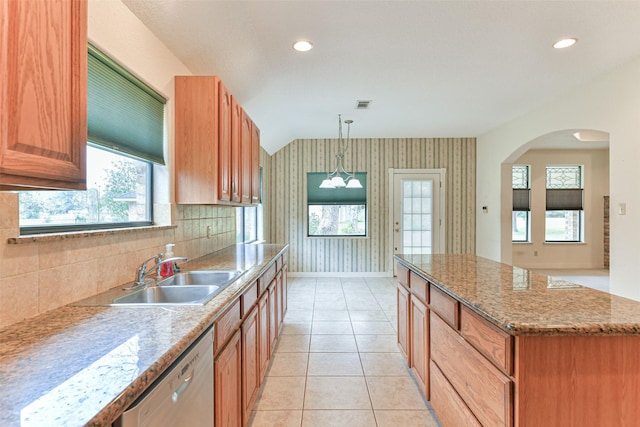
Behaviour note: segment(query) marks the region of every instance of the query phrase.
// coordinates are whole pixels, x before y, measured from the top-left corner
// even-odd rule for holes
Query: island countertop
[[[58,426],[109,425],[149,386],[212,324],[215,317],[239,295],[281,254],[286,251],[288,245],[274,244],[236,245],[184,264],[185,270],[222,269],[235,269],[245,271],[242,275],[208,303],[201,306],[141,307],[101,307],[65,306],[7,327],[0,330],[0,425],[5,426],[31,426],[54,425]]]
[[[503,330],[512,335],[640,335],[640,302],[602,292],[527,270],[473,255],[435,255],[396,255],[395,259]]]

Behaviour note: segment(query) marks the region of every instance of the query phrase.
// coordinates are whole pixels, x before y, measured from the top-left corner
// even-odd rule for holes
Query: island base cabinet
[[[411,366],[411,361],[409,358],[410,353],[409,346],[410,341],[409,332],[410,329],[409,324],[409,313],[410,309],[409,300],[409,292],[398,282],[397,289],[397,340],[398,346],[402,355],[407,362],[408,366]]]
[[[431,358],[452,386],[483,426],[513,426],[513,416],[512,407],[513,400],[511,379],[506,376],[477,351],[435,313],[430,312]]]
[[[419,300],[412,296],[410,299],[410,334],[411,338],[410,351],[410,366],[419,387],[428,401],[429,399],[429,318],[427,307]]]
[[[518,336],[516,340],[516,355],[515,380],[517,384],[515,414],[516,426],[578,426],[582,427],[597,426],[638,426],[640,421],[640,403],[637,398],[640,394],[640,336]]]
[[[241,339],[240,329],[232,337],[225,348],[223,349],[214,361],[214,413],[216,427],[242,427],[242,389],[241,378],[242,362]]]
[[[434,411],[438,414],[438,418],[442,427],[453,427],[466,426],[481,427],[481,425],[469,409],[444,376],[438,367],[431,360],[430,367],[430,401]]]

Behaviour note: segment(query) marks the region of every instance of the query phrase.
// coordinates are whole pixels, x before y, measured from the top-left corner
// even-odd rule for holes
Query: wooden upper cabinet
[[[257,162],[254,158],[256,149],[253,145],[253,123],[236,99],[220,80],[214,76],[175,76],[175,89],[176,109],[175,114],[176,202],[180,204],[227,204],[236,205],[252,203],[253,177],[259,178],[259,145],[257,149]],[[259,182],[255,200],[259,198]]]
[[[231,201],[231,178],[232,134],[232,124],[231,120],[232,114],[232,95],[220,80],[218,83],[219,95],[219,159],[218,182],[218,192],[219,200],[224,201]]]
[[[241,202],[241,166],[242,168],[241,157],[242,153],[241,146],[241,139],[242,119],[243,111],[241,106],[233,96],[232,98],[232,133],[231,156],[231,198],[232,202]]]
[[[0,0],[0,132],[0,189],[42,188],[61,189],[86,189],[87,93],[87,0],[23,1]]]
[[[241,133],[241,155],[242,159],[241,164],[241,203],[251,203],[252,181],[252,157],[253,153],[252,142],[252,122],[251,120],[244,110],[242,110]]]
[[[252,159],[252,165],[251,172],[252,170],[251,180],[252,184],[251,199],[251,204],[257,204],[261,202],[260,197],[260,186],[261,182],[260,171],[260,131],[256,124],[252,122],[251,133]]]
[[[218,81],[217,77],[201,76],[175,76],[175,134],[176,202],[183,204],[213,204],[218,202],[218,160],[219,146]]]

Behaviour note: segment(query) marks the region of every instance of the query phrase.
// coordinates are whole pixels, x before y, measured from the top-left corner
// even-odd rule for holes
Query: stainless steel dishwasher
[[[201,337],[155,382],[132,405],[117,421],[114,425],[122,427],[208,427],[214,425],[213,373],[213,326]]]

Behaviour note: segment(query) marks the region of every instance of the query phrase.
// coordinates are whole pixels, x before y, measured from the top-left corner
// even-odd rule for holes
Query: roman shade
[[[93,46],[89,44],[88,67],[88,138],[90,143],[112,150],[124,153],[159,164],[165,164],[163,153],[164,139],[164,111],[166,102],[165,98],[108,57]]]
[[[513,189],[513,211],[530,211],[530,189]]]
[[[546,189],[546,211],[560,210],[564,211],[573,210],[583,210],[583,189]]]
[[[356,177],[360,182],[363,188],[319,188],[320,185],[327,176],[327,172],[307,172],[307,203],[313,205],[338,205],[357,204],[359,205],[367,203],[367,172],[355,172]]]

